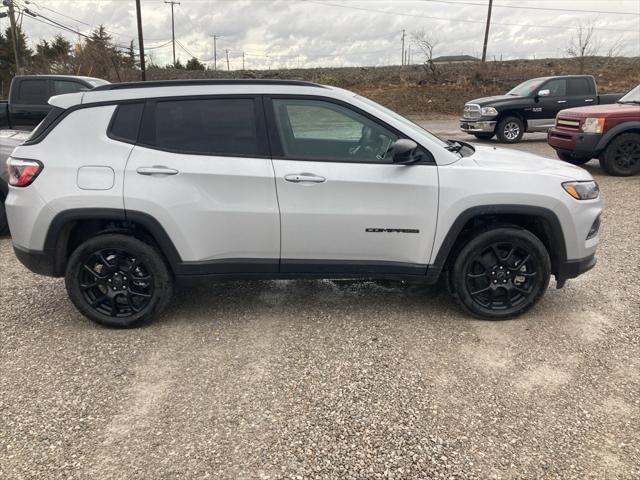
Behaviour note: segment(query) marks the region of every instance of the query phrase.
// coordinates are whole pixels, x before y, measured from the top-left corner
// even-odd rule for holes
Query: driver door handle
[[[318,176],[313,174],[307,173],[301,173],[297,174],[288,174],[284,176],[284,179],[289,182],[296,183],[322,183],[326,181],[326,177]]]
[[[151,175],[175,175],[179,173],[178,170],[166,167],[167,166],[153,166],[151,167],[139,167],[136,171],[138,174],[150,176]]]

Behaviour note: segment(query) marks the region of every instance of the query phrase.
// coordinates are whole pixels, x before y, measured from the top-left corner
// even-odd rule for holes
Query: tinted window
[[[591,94],[591,85],[589,81],[585,78],[569,78],[568,81],[568,95],[587,95]]]
[[[33,131],[25,143],[25,144],[29,144],[36,143],[46,136],[53,127],[54,123],[62,116],[65,111],[63,108],[53,107],[49,112],[45,118],[37,126]]]
[[[566,86],[567,84],[566,79],[554,79],[544,84],[540,89],[546,89],[550,90],[550,96],[554,97],[561,96],[566,96]]]
[[[58,95],[62,94],[73,93],[83,90],[88,89],[84,85],[77,82],[72,81],[58,80],[53,80],[53,88],[54,92],[53,95]]]
[[[260,153],[254,99],[232,99],[220,98],[210,99],[164,101],[156,103],[154,119],[155,128],[151,128],[151,132],[145,134],[145,142],[164,149],[188,153],[195,153],[217,155],[256,155]]]
[[[19,81],[18,103],[34,105],[46,105],[49,97],[46,79],[29,79]]]
[[[118,106],[114,115],[109,134],[109,136],[115,139],[133,143],[137,142],[138,135],[144,104],[140,103],[133,104],[125,104]]]
[[[274,99],[273,103],[278,130],[285,157],[300,159],[312,159],[349,162],[356,161],[390,162],[390,147],[399,136],[366,117],[348,108],[329,102],[314,100]]]

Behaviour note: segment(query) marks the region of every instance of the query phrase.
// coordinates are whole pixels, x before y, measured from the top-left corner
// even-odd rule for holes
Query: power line
[[[392,15],[417,18],[423,18],[442,21],[461,23],[485,24],[485,20],[471,20],[455,18],[438,17],[420,14],[416,14],[400,12],[389,10],[376,9],[351,5],[344,5],[326,2],[311,0],[307,0],[307,2],[325,6],[331,6],[341,8],[373,12],[388,15]],[[579,27],[574,27],[543,25],[522,24],[512,23],[500,23],[494,22],[493,25],[522,27],[531,28],[541,28],[567,30],[575,30]],[[630,32],[637,33],[637,30],[628,30],[609,28],[594,28],[594,30],[621,32]]]
[[[530,6],[499,4],[495,4],[493,8],[506,8],[517,9],[532,10],[553,11],[568,12],[589,13],[608,14],[640,16],[640,13],[628,12],[619,12],[595,10],[574,9],[558,8],[550,8]],[[444,0],[421,0],[419,1],[427,2],[448,4],[457,5],[469,5],[486,7],[486,3],[477,3],[464,1]]]

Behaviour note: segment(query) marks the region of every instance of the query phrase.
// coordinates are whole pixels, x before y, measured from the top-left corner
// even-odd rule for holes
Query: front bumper
[[[467,133],[493,133],[495,130],[497,121],[493,120],[483,120],[485,119],[472,120],[463,118],[459,120],[461,130]]]
[[[548,131],[547,138],[549,145],[555,149],[570,152],[576,157],[587,157],[592,158],[596,157],[599,153],[597,146],[603,136],[600,134],[588,134],[575,130],[564,129],[555,127]]]

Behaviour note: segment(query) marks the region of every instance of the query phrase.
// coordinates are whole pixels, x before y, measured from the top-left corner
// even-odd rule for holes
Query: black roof
[[[188,80],[169,80],[147,81],[130,82],[114,83],[106,85],[102,85],[94,88],[93,91],[114,90],[121,89],[158,87],[173,86],[213,85],[282,85],[305,86],[321,88],[325,88],[324,86],[311,82],[292,80],[266,79],[192,79]]]

